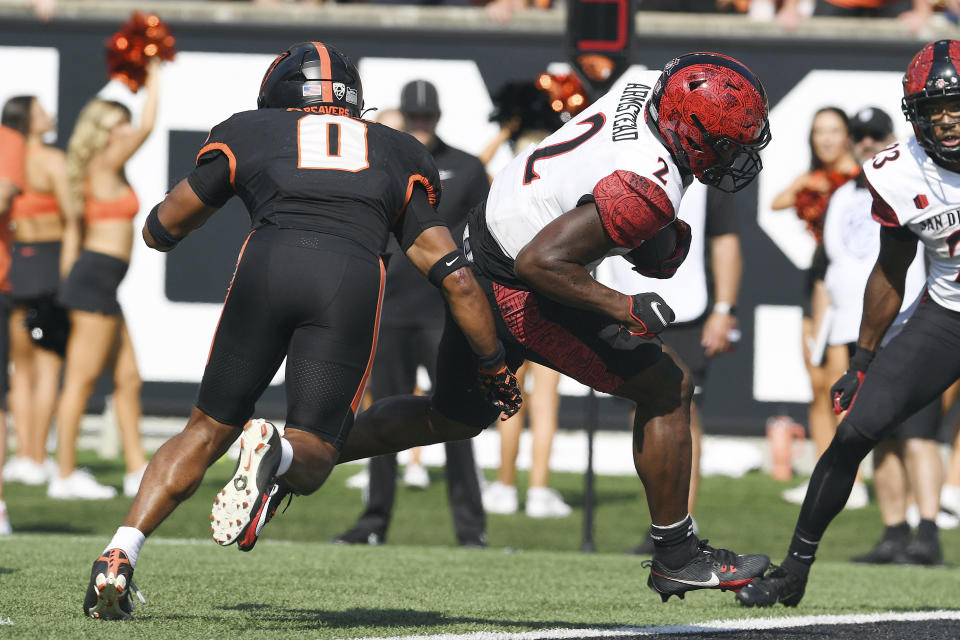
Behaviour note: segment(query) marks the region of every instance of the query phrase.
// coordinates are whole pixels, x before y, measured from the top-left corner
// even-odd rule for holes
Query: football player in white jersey
[[[693,53],[671,60],[662,71],[629,73],[608,93],[545,140],[531,146],[495,177],[488,199],[469,214],[464,247],[491,305],[511,370],[528,359],[565,373],[589,387],[637,402],[633,452],[636,469],[645,487],[656,548],[648,584],[664,599],[703,587],[736,590],[765,571],[770,558],[708,547],[693,534],[687,504],[691,460],[689,410],[693,384],[685,365],[655,337],[675,318],[668,302],[655,293],[623,294],[593,280],[589,270],[607,256],[624,255],[647,275],[670,277],[685,257],[691,238],[689,225],[675,218],[680,199],[693,178],[731,192],[745,187],[761,170],[759,151],[770,140],[766,94],[757,77],[739,61],[715,53]],[[497,412],[480,403],[479,389],[467,373],[478,364],[461,333],[448,317],[437,363],[437,385],[431,398],[401,397],[379,401],[358,418],[339,460],[357,459],[413,445],[473,437],[497,418]],[[666,228],[669,244],[653,251],[643,244]]]
[[[837,406],[848,411],[832,442],[815,467],[785,561],[767,576],[748,585],[736,597],[747,606],[797,605],[803,597],[808,574],[823,532],[846,502],[860,462],[876,444],[907,417],[935,399],[960,376],[960,256],[957,251],[960,240],[960,40],[942,40],[926,45],[912,60],[903,79],[903,111],[914,130],[914,136],[887,147],[864,164],[864,175],[873,197],[872,214],[881,225],[879,256],[867,282],[857,347],[849,368],[832,389]],[[925,295],[905,328],[878,353],[881,339],[902,306],[906,273],[916,253],[918,237],[930,262]]]

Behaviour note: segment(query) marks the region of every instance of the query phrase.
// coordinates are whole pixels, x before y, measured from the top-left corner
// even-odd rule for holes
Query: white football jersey
[[[864,174],[874,195],[872,214],[882,224],[889,226],[905,226],[922,241],[929,262],[927,289],[930,296],[938,305],[960,312],[960,254],[957,250],[960,243],[960,173],[947,170],[934,163],[913,137],[903,141],[899,141],[879,153],[864,164]]]
[[[486,202],[485,231],[496,243],[506,258],[512,261],[540,230],[553,220],[591,199],[596,202],[605,230],[620,247],[608,255],[620,255],[637,246],[675,218],[685,187],[681,173],[667,149],[650,130],[645,120],[645,107],[661,71],[631,71],[624,75],[615,88],[538,144],[529,146],[495,177]],[[480,239],[471,237],[472,245],[475,249]],[[474,225],[472,221],[469,235],[474,236]]]

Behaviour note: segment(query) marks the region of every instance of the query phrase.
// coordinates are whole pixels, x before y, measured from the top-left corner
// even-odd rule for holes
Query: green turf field
[[[748,610],[737,607],[730,593],[697,592],[664,605],[646,586],[640,559],[621,553],[638,541],[647,523],[636,478],[598,477],[597,554],[580,554],[581,511],[564,520],[533,521],[523,516],[489,516],[489,550],[461,550],[455,546],[440,470],[430,470],[434,483],[423,493],[399,488],[395,520],[384,548],[336,546],[325,541],[351,525],[360,508],[359,491],[344,488],[343,480],[359,467],[341,467],[315,496],[295,499],[289,510],[273,520],[252,554],[216,546],[207,536],[209,501],[232,471],[232,463],[223,461],[212,468],[199,492],[165,523],[143,549],[135,577],[149,603],[137,610],[137,623],[123,625],[123,638],[345,638],[402,635],[684,623],[734,617],[958,608],[956,569],[860,567],[843,562],[848,556],[868,550],[881,533],[876,507],[840,515],[825,538],[806,598],[799,609]],[[82,504],[47,500],[42,489],[8,484],[5,495],[16,535],[0,541],[0,624],[0,637],[117,637],[117,624],[83,619],[79,610],[91,563],[112,534],[130,503],[127,499]],[[781,559],[798,509],[779,500],[780,485],[757,473],[741,480],[705,478],[697,514],[705,538],[741,552],[764,552]],[[580,502],[582,477],[557,473],[553,481],[572,505]],[[122,471],[114,462],[84,460],[102,479],[119,484]],[[941,534],[948,563],[960,559],[960,530]]]

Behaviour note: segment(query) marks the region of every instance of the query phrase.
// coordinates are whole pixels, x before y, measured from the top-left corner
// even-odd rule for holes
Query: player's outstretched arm
[[[183,179],[165,196],[164,200],[151,211],[142,229],[142,235],[145,243],[150,247],[159,251],[170,251],[181,240],[194,230],[203,225],[206,221],[219,208],[207,204],[197,196],[187,179]]]
[[[398,234],[404,248],[403,237],[416,236],[412,243],[405,248],[406,254],[413,263],[443,294],[449,305],[451,313],[477,357],[478,379],[486,398],[501,411],[501,418],[505,420],[519,411],[522,401],[518,380],[506,365],[504,348],[497,337],[494,321],[489,302],[473,274],[462,251],[455,244],[446,226],[430,226],[420,232],[416,220],[427,221],[434,210],[418,190],[408,205],[403,225],[408,232]]]

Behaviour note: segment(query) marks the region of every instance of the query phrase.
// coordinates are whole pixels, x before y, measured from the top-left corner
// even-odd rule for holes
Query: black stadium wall
[[[188,172],[208,129],[232,112],[254,107],[259,77],[271,57],[294,41],[323,40],[347,52],[362,69],[368,106],[384,82],[396,87],[401,78],[425,77],[436,82],[443,97],[446,82],[469,82],[481,98],[459,91],[446,99],[440,135],[455,145],[476,153],[490,137],[489,98],[503,83],[532,77],[563,58],[563,17],[556,12],[520,17],[507,27],[490,24],[480,9],[342,5],[258,7],[229,3],[110,3],[60,2],[58,17],[48,23],[37,22],[23,7],[0,7],[0,90],[3,100],[17,93],[45,94],[58,116],[58,146],[63,147],[84,101],[95,95],[126,96],[136,112],[136,98],[106,81],[103,44],[134,7],[157,11],[176,35],[181,69],[164,76],[161,107],[172,119],[153,133],[155,146],[142,149],[130,165],[130,178],[142,201],[138,224],[165,190]],[[759,434],[767,416],[785,412],[804,423],[808,388],[799,354],[798,322],[805,262],[809,260],[810,242],[792,212],[770,213],[768,201],[810,162],[806,138],[814,110],[833,103],[849,111],[871,104],[887,109],[898,123],[898,134],[909,134],[898,109],[899,78],[914,53],[937,34],[911,39],[892,21],[815,20],[792,34],[734,17],[639,14],[633,62],[657,69],[677,54],[695,50],[715,50],[742,60],[763,80],[770,99],[773,142],[764,155],[764,177],[736,195],[745,265],[738,312],[742,338],[735,351],[714,361],[702,410],[708,432]],[[140,359],[145,413],[185,416],[191,407],[216,317],[249,221],[237,199],[173,253],[161,257],[138,246],[121,297]],[[572,429],[583,425],[582,391],[566,385],[561,424]],[[627,408],[614,400],[602,399],[601,423],[604,428],[626,428]],[[283,389],[275,384],[262,399],[257,413],[283,416]],[[110,384],[105,380],[90,408],[100,407]],[[56,61],[34,68],[35,53]],[[181,356],[175,344],[193,345]]]

